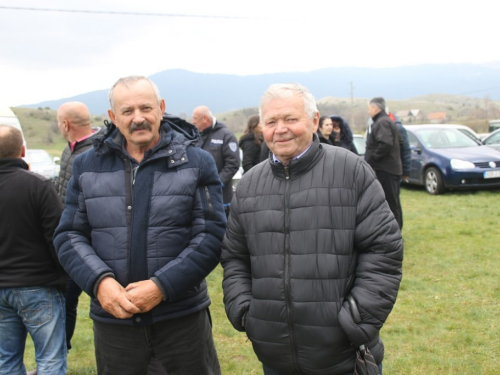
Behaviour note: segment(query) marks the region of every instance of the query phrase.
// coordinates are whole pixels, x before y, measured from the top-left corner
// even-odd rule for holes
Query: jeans
[[[65,296],[66,302],[66,335],[67,349],[70,350],[71,348],[71,339],[74,333],[76,325],[77,314],[78,300],[83,290],[73,281],[69,279],[66,285],[66,292]]]
[[[264,375],[285,375],[287,374],[280,373],[269,368],[264,365],[263,366]],[[384,375],[382,373],[382,363],[381,363],[377,366],[379,367],[380,375]],[[347,374],[343,374],[346,375],[354,375],[354,373],[349,373]]]
[[[211,326],[207,309],[176,319],[162,321],[146,326],[136,326],[106,323],[94,321],[94,337],[97,371],[99,375],[143,375],[147,374],[150,361],[153,357],[157,359],[169,375],[184,375],[188,374],[205,375],[217,375],[221,373],[212,335]]]
[[[67,366],[66,358],[67,354],[65,335],[65,305],[63,293],[58,288],[35,286],[36,287],[12,288],[0,288],[0,375],[25,375],[26,371],[23,361],[27,333],[29,333],[34,343],[36,362],[39,375],[51,375],[66,374]]]

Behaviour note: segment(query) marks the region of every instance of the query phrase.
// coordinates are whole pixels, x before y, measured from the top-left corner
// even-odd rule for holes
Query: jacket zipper
[[[207,203],[209,210],[211,218],[214,218],[214,210],[212,204],[210,195],[209,190],[207,186],[204,186],[205,193],[206,195]]]
[[[127,183],[128,187],[126,193],[126,207],[128,219],[127,222],[127,260],[128,278],[128,282],[131,283],[131,248],[130,250],[131,244],[132,228],[131,228],[133,220],[133,201],[132,199],[135,180],[135,176],[134,169],[132,162],[126,157],[123,158],[125,164],[127,165],[125,169],[128,179]]]
[[[284,167],[286,181],[285,190],[285,255],[285,297],[286,301],[288,322],[290,333],[290,343],[292,351],[292,356],[294,365],[298,372],[302,374],[298,361],[297,348],[295,335],[293,321],[294,323],[291,299],[290,280],[290,216],[289,212],[290,198],[290,179],[288,167]]]

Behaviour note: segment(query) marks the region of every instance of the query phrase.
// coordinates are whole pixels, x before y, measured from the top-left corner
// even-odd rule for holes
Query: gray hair
[[[371,99],[369,103],[378,107],[380,111],[385,111],[386,109],[386,103],[384,98],[382,97],[376,97],[372,99]]]
[[[124,77],[119,79],[111,88],[109,92],[108,97],[111,109],[114,110],[114,100],[113,98],[114,90],[117,86],[121,84],[128,88],[130,84],[135,83],[142,80],[146,81],[150,83],[154,91],[157,101],[160,106],[161,102],[161,98],[159,90],[155,83],[148,78],[144,76],[130,76]]]
[[[262,110],[263,106],[269,102],[274,99],[289,99],[296,95],[297,95],[303,99],[304,108],[310,119],[313,119],[318,111],[314,97],[307,88],[299,84],[295,83],[289,83],[285,84],[274,84],[269,87],[264,93],[260,100],[259,113],[260,118],[262,118]]]
[[[20,157],[21,152],[23,145],[23,138],[22,134],[20,130],[12,126],[4,124],[0,124],[0,158],[15,158]]]

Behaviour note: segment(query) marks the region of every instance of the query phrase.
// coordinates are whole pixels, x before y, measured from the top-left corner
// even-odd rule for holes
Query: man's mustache
[[[129,128],[129,133],[133,133],[134,131],[141,130],[147,130],[152,131],[152,125],[148,121],[144,121],[140,123],[132,123],[130,127]]]

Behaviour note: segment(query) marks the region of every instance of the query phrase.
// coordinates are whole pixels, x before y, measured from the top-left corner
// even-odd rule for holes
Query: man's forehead
[[[290,115],[305,112],[304,104],[300,97],[293,97],[289,98],[276,98],[272,99],[262,106],[262,113],[264,118],[269,117],[278,117]]]

